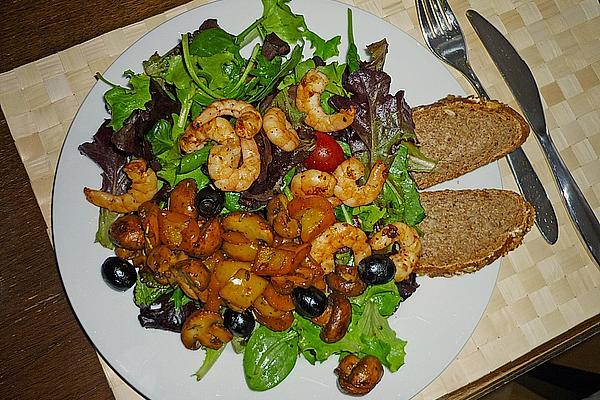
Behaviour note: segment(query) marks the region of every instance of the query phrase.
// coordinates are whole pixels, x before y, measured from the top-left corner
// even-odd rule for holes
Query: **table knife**
[[[530,69],[514,48],[502,34],[488,21],[474,10],[467,10],[466,15],[507,84],[538,140],[554,175],[563,201],[571,218],[587,249],[595,263],[600,269],[600,223],[560,156],[547,130],[544,112],[541,102],[537,84]]]

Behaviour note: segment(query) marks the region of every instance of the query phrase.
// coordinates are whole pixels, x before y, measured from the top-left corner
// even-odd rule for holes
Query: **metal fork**
[[[468,62],[466,45],[462,31],[454,13],[446,0],[416,0],[416,4],[420,26],[426,43],[430,50],[441,60],[461,72],[473,87],[480,97],[489,100],[489,96]],[[554,244],[558,237],[558,226],[553,208],[542,185],[529,160],[520,147],[507,155],[507,159],[520,191],[536,210],[535,222],[545,240],[550,244]]]

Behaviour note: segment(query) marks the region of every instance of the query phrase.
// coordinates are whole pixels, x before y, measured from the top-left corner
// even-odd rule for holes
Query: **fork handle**
[[[544,239],[550,244],[554,244],[558,238],[558,226],[554,210],[544,188],[524,151],[520,147],[515,150],[506,156],[509,165],[518,187],[520,191],[528,202],[532,204],[536,210],[535,223]],[[483,86],[469,65],[465,76],[480,97],[489,100],[490,98]]]

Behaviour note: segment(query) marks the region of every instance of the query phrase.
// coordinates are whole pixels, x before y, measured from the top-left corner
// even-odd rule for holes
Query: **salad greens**
[[[401,221],[415,227],[425,216],[416,187],[410,175],[411,171],[430,171],[436,163],[419,152],[410,109],[402,91],[390,94],[391,78],[383,69],[388,49],[385,39],[367,46],[369,60],[361,61],[353,34],[351,9],[348,10],[348,47],[344,63],[328,60],[339,55],[340,35],[326,40],[309,29],[302,15],[294,14],[288,5],[289,0],[262,0],[263,15],[237,35],[224,31],[215,20],[206,20],[195,32],[183,34],[179,45],[161,56],[157,52],[143,62],[144,73],[124,72],[130,84],[124,88],[107,82],[111,87],[103,96],[112,117],[100,127],[90,143],[83,143],[78,149],[102,167],[102,190],[114,194],[124,194],[129,182],[122,169],[130,156],[145,158],[156,172],[165,191],[184,179],[193,178],[200,189],[210,184],[210,178],[203,172],[213,143],[209,142],[198,151],[183,156],[177,142],[190,121],[215,100],[233,98],[251,103],[264,112],[270,105],[283,109],[301,138],[300,147],[292,152],[284,152],[259,135],[255,138],[261,155],[261,173],[250,189],[241,193],[226,192],[223,214],[241,210],[258,210],[277,193],[282,192],[291,200],[290,180],[314,147],[313,131],[303,124],[304,114],[296,108],[294,89],[308,70],[315,68],[325,74],[329,81],[321,98],[321,105],[327,114],[354,106],[357,111],[354,121],[348,129],[334,134],[346,155],[358,157],[369,172],[376,162],[382,162],[389,170],[384,188],[374,203],[353,208],[342,204],[334,210],[337,219],[359,227],[367,233],[375,232],[381,225]],[[300,354],[313,365],[335,355],[342,357],[350,352],[358,356],[375,355],[392,373],[403,365],[406,343],[389,327],[388,320],[398,307],[418,286],[413,276],[406,282],[369,286],[363,294],[350,299],[352,310],[351,323],[345,336],[337,343],[325,343],[320,337],[321,328],[309,320],[297,315],[291,328],[279,333],[258,325],[246,343],[236,342],[235,348],[243,353],[243,366],[248,386],[254,390],[267,390],[279,384],[293,369]],[[140,309],[139,321],[143,326],[178,331],[186,317],[202,305],[187,297],[181,289],[159,284],[147,273],[139,272],[133,299]],[[105,247],[113,248],[107,230],[119,214],[101,210],[96,240]],[[224,346],[217,350],[207,349],[203,363],[194,376],[200,381],[223,352]],[[256,37],[261,42],[253,47],[248,58],[242,56],[243,50]],[[352,262],[350,255],[345,253],[336,258],[338,262]],[[312,57],[303,58],[306,49],[314,51]]]

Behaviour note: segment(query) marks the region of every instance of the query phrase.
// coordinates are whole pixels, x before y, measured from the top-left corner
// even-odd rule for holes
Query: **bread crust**
[[[529,125],[519,113],[507,105],[495,100],[487,100],[473,96],[461,97],[450,95],[434,103],[417,107],[412,110],[415,124],[415,132],[424,154],[439,161],[434,170],[428,173],[412,173],[413,177],[419,188],[424,189],[439,183],[459,177],[484,165],[499,159],[521,146],[528,137],[530,130]],[[473,120],[465,124],[465,114]],[[478,144],[485,148],[485,152],[477,148]],[[453,121],[458,114],[459,118]]]
[[[447,190],[421,193],[421,200],[427,215],[420,227],[425,233],[422,239],[423,253],[415,272],[420,275],[427,275],[433,277],[443,276],[448,277],[477,271],[520,245],[533,224],[536,210],[519,194],[508,190],[492,189],[470,189],[468,190]],[[494,219],[493,215],[465,215],[465,210],[471,209],[475,211],[489,209],[494,206],[507,208],[515,212],[507,222],[505,217]],[[475,226],[482,230],[484,236],[478,244],[474,235],[467,231],[459,238],[443,237],[450,232],[455,232],[461,229]],[[442,211],[448,207],[456,207],[462,211],[457,214],[465,216],[457,219],[455,215],[449,216]],[[436,255],[441,254],[453,254],[454,260],[446,260]],[[468,219],[475,218],[475,225]]]

